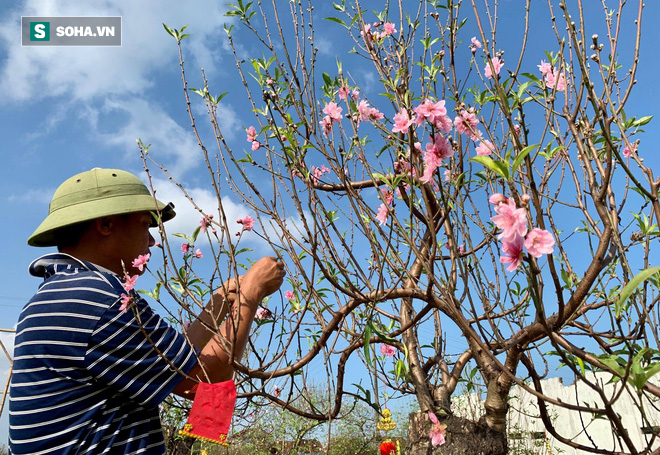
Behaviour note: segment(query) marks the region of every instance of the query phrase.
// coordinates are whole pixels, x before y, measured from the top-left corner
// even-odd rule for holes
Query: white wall
[[[515,385],[511,391],[510,410],[508,420],[510,454],[523,453],[558,454],[575,455],[589,452],[577,450],[556,440],[546,432],[539,416],[536,397]],[[621,447],[619,440],[613,433],[613,429],[607,418],[596,419],[589,413],[581,413],[550,404],[548,410],[557,432],[562,436],[580,444],[605,450],[630,452],[627,447]],[[638,451],[649,446],[651,435],[642,433],[641,426],[660,426],[660,399],[655,399],[653,404],[646,399],[642,401],[644,410],[650,423],[642,423],[639,407],[640,399],[631,386],[617,398],[613,406]],[[595,391],[582,382],[567,386],[563,385],[561,378],[553,378],[542,381],[543,393],[562,402],[603,408],[602,401]],[[483,413],[483,406],[476,395],[453,397],[455,413],[472,419],[477,418]],[[607,373],[597,373],[588,376],[604,389],[606,396],[610,399],[621,391],[621,383],[610,383],[611,375]],[[660,448],[660,442],[657,437],[652,445],[654,449]],[[542,435],[540,439],[536,439],[532,436],[533,431]]]

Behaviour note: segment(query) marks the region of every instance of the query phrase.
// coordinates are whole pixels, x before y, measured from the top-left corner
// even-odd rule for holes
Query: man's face
[[[141,255],[149,253],[149,248],[155,244],[155,240],[149,230],[154,217],[148,212],[142,212],[124,216],[119,216],[115,217],[115,228],[113,231],[114,243],[117,249],[117,256],[123,263],[128,274],[133,275],[140,275],[145,272],[131,266],[134,259]]]

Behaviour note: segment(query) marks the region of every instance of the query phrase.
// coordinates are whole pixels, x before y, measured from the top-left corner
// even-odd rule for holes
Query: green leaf
[[[173,38],[178,39],[174,30],[170,27],[164,23],[162,24],[165,29]]]
[[[387,341],[392,342],[396,342],[396,339],[393,338],[388,336],[376,326],[372,324],[372,329],[379,337],[380,338]]]
[[[326,20],[334,22],[344,26],[348,28],[345,22],[342,20],[338,18],[332,17],[327,17],[323,19]]]
[[[372,334],[372,323],[370,320],[366,325],[364,333],[364,353],[367,364],[371,365],[370,342]]]
[[[531,151],[536,148],[540,144],[535,144],[524,148],[516,157],[512,165],[511,170],[511,175],[515,174],[515,173],[525,157],[528,156]]]
[[[622,289],[619,298],[615,304],[615,318],[619,320],[628,300],[634,292],[641,284],[660,271],[660,267],[652,267],[642,271],[630,280]]]
[[[474,161],[483,165],[501,177],[508,180],[509,175],[508,170],[505,163],[498,161],[497,162],[490,158],[486,156],[476,156],[470,159],[470,161]]]
[[[190,244],[194,243],[192,239],[187,235],[182,233],[175,233],[172,235],[186,239]]]
[[[632,124],[632,126],[637,127],[645,125],[649,123],[653,117],[654,116],[646,116],[634,121]]]
[[[332,80],[330,77],[327,73],[323,73],[322,76],[324,81],[326,85],[330,86],[334,84],[332,84]]]
[[[598,360],[602,363],[607,366],[621,376],[625,373],[625,367],[619,362],[624,362],[622,358],[616,355],[602,355],[598,356]],[[621,380],[617,376],[614,380],[615,381]]]

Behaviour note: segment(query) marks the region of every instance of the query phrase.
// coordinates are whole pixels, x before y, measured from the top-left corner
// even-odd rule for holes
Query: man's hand
[[[263,298],[276,292],[281,286],[285,277],[284,264],[273,257],[264,257],[253,265],[243,277],[240,282],[240,286],[241,294],[247,299],[255,303],[259,303]]]

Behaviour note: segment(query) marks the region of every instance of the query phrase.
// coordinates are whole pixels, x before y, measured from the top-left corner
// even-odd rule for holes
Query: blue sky
[[[213,208],[213,199],[203,177],[201,157],[185,111],[175,42],[163,31],[162,22],[178,28],[187,23],[192,37],[185,42],[187,70],[192,88],[201,86],[198,68],[203,67],[212,83],[231,93],[223,100],[220,118],[229,143],[240,149],[245,148],[244,127],[252,123],[222,26],[225,22],[223,1],[205,0],[186,2],[167,0],[158,2],[115,0],[82,2],[69,0],[51,1],[28,0],[17,2],[3,2],[0,6],[0,192],[0,235],[5,239],[0,267],[0,327],[12,328],[24,303],[33,293],[39,281],[27,274],[28,263],[46,251],[27,247],[26,239],[47,214],[49,200],[57,186],[68,177],[94,167],[117,167],[142,175],[142,165],[135,140],[139,138],[152,145],[152,149],[171,171],[192,189],[194,198],[205,207]],[[50,48],[20,47],[20,16],[117,16],[122,16],[123,46],[115,48],[71,47]],[[637,87],[627,110],[631,116],[656,115],[659,104],[656,55],[660,32],[655,24],[660,17],[659,2],[649,1],[645,9],[643,41]],[[169,232],[190,232],[197,224],[200,216],[180,202],[182,197],[164,180],[158,180],[159,199],[175,201],[180,212]],[[337,26],[320,22],[316,37],[322,63],[334,68]],[[647,127],[639,153],[660,174],[660,163],[654,146],[659,136],[654,131],[658,120],[654,119]],[[501,47],[520,38],[506,33],[521,19],[503,14],[499,32]],[[375,86],[374,75],[358,67],[351,72],[363,87]],[[230,199],[226,203],[230,220],[250,214],[248,210]],[[331,2],[318,2],[319,17],[332,15]],[[542,46],[532,35],[529,47],[537,50],[538,60],[543,59]],[[6,440],[6,410],[0,421],[0,441]],[[8,367],[4,359],[0,364],[0,382],[4,384]],[[501,2],[500,10],[506,12],[514,1]],[[249,53],[252,44],[246,40],[238,45]],[[202,105],[195,105],[196,116],[202,117]],[[258,252],[264,246],[254,241],[251,245]]]

